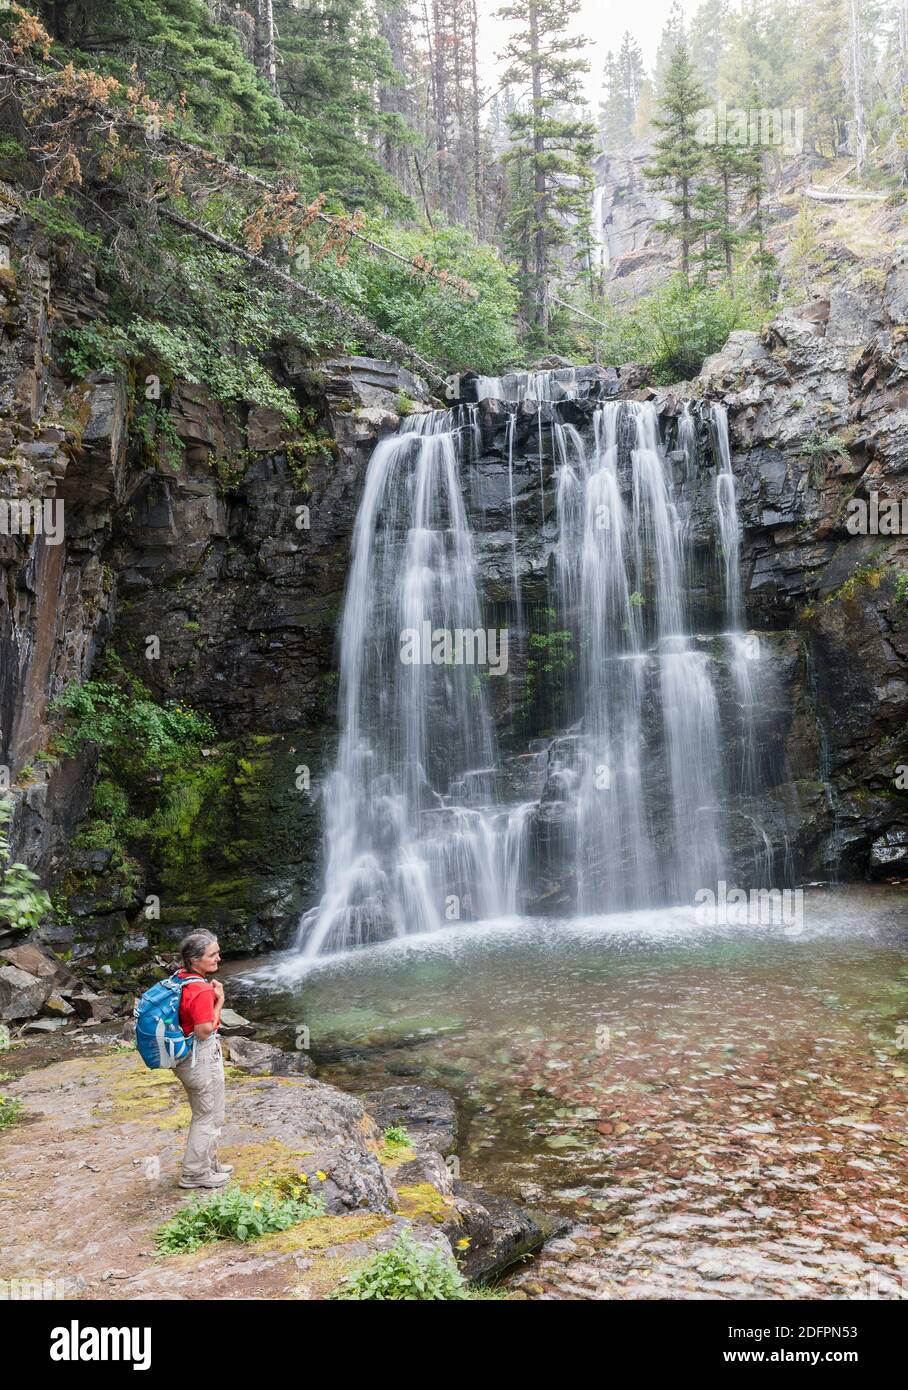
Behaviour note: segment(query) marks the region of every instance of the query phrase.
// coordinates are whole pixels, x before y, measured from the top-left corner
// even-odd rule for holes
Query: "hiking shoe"
[[[218,1188],[223,1186],[229,1181],[230,1173],[222,1171],[207,1174],[197,1178],[189,1178],[181,1177],[178,1184],[179,1188]]]
[[[212,1171],[216,1174],[222,1174],[231,1175],[234,1171],[234,1166],[229,1164],[219,1164],[218,1167]]]

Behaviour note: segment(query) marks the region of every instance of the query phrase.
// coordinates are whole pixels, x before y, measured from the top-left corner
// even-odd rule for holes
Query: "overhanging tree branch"
[[[396,337],[383,332],[368,320],[335,301],[324,297],[281,269],[266,258],[249,252],[243,247],[215,233],[166,207],[158,206],[158,216],[222,251],[241,260],[256,271],[282,286],[311,307],[330,315],[372,349],[393,360],[408,366],[436,386],[444,386],[445,380],[439,369]]]

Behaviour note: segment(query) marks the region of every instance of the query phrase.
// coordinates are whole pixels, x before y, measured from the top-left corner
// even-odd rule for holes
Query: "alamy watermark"
[[[0,535],[26,537],[44,535],[47,545],[58,546],[64,539],[64,502],[60,499],[14,499],[0,498]]]
[[[871,491],[866,499],[854,497],[849,500],[847,507],[846,529],[852,535],[897,535],[908,534],[908,498],[896,499],[883,498],[877,491]]]
[[[749,890],[728,886],[725,880],[718,880],[717,889],[706,888],[698,889],[694,896],[695,916],[698,924],[707,926],[726,925],[781,926],[787,935],[797,935],[804,929],[804,894],[802,889],[754,888]]]
[[[15,1276],[7,1278],[0,1278],[0,1301],[43,1301],[64,1299],[66,1292],[66,1280],[60,1277],[49,1277],[41,1275],[33,1276]]]
[[[433,628],[430,620],[425,620],[417,627],[403,629],[400,634],[400,662],[405,665],[447,665],[488,666],[490,675],[506,675],[508,668],[508,629],[461,629]]]
[[[702,108],[696,115],[695,139],[702,145],[724,146],[729,145],[758,147],[777,146],[788,156],[802,153],[804,145],[804,108],[728,108],[723,100],[714,106]]]

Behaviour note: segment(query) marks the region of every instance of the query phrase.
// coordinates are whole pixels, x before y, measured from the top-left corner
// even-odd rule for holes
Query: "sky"
[[[632,5],[625,0],[581,0],[581,12],[575,27],[592,41],[584,53],[592,68],[586,79],[587,96],[591,104],[598,105],[602,71],[607,51],[611,48],[617,51],[624,30],[628,28],[642,48],[645,67],[650,71],[654,63],[660,35],[671,7],[672,0],[638,0]],[[508,25],[494,16],[502,0],[478,0],[482,51],[485,55],[487,84],[492,84],[497,68],[495,58],[506,42]],[[689,18],[698,7],[699,0],[681,0],[681,7]]]

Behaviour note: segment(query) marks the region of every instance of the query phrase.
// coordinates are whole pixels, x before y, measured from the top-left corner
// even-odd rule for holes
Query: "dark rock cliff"
[[[321,845],[318,792],[335,747],[336,635],[353,526],[370,451],[409,408],[424,408],[426,388],[404,370],[361,357],[308,365],[289,344],[274,364],[313,427],[288,436],[277,415],[260,407],[232,414],[188,383],[168,384],[168,439],[149,442],[135,427],[136,382],[103,374],[68,383],[56,364],[53,329],[91,319],[102,299],[83,255],[54,252],[8,197],[2,204],[2,235],[16,247],[16,272],[3,272],[0,399],[4,497],[55,497],[65,505],[65,543],[51,546],[45,536],[0,535],[0,761],[13,777],[15,850],[69,900],[43,938],[92,969],[145,961],[196,923],[215,925],[229,950],[264,949],[290,940],[300,912],[318,893]],[[722,401],[728,409],[743,535],[742,559],[748,619],[768,643],[772,684],[766,695],[767,852],[792,856],[799,873],[885,874],[908,867],[908,800],[895,782],[908,756],[908,611],[905,536],[850,536],[845,526],[847,501],[872,490],[901,498],[908,464],[908,259],[899,255],[883,282],[782,314],[764,336],[736,333],[692,385],[655,392],[639,369],[590,369],[583,399],[566,414],[583,431],[598,400],[617,394],[656,397],[665,440],[672,448],[681,395]],[[54,698],[71,682],[88,678],[104,648],[115,650],[159,700],[182,700],[210,715],[219,739],[185,789],[180,816],[163,846],[132,846],[128,873],[115,852],[76,833],[90,809],[95,768],[90,749],[75,759],[48,756]],[[512,562],[505,416],[486,401],[476,411],[480,437],[463,475],[489,611],[509,612]],[[547,437],[539,451],[535,410],[519,420],[514,469],[520,585],[528,609],[547,605],[555,540],[554,461]],[[702,531],[702,571],[693,589],[706,632],[716,631],[717,572],[710,507],[715,465],[704,447],[692,524]],[[540,862],[558,838],[557,796],[527,728],[524,743],[509,748],[508,776],[543,797],[537,832]],[[751,809],[740,801],[729,810],[730,839],[752,841]],[[537,908],[558,904],[564,885],[541,874]]]
[[[399,426],[399,410],[425,396],[425,386],[404,369],[362,357],[327,361],[312,370],[288,344],[276,366],[312,427],[289,433],[269,409],[229,412],[195,386],[175,380],[164,393],[171,426],[151,443],[136,426],[136,382],[97,374],[73,386],[58,369],[52,329],[87,322],[104,302],[90,267],[78,251],[57,259],[8,191],[3,234],[16,247],[15,268],[0,284],[4,322],[0,367],[3,457],[1,498],[47,498],[63,502],[63,542],[52,545],[47,534],[0,535],[0,764],[13,782],[13,850],[58,889],[59,921],[41,931],[46,941],[90,968],[118,967],[167,948],[193,923],[217,925],[229,950],[250,950],[285,941],[317,886],[320,845],[318,793],[334,742],[335,643],[353,524],[368,459],[378,439]],[[89,748],[75,759],[53,755],[54,701],[69,683],[90,677],[104,648],[114,651],[160,701],[181,700],[211,716],[219,740],[183,797],[181,818],[163,847],[131,846],[126,870],[116,848],[72,836],[90,810],[96,760]]]
[[[817,771],[825,796],[805,787],[819,821],[827,821],[841,873],[883,875],[908,869],[908,798],[904,773],[908,755],[908,535],[901,525],[894,534],[850,534],[851,499],[905,501],[908,483],[908,252],[898,251],[881,282],[872,277],[860,293],[845,287],[777,318],[764,334],[735,333],[724,350],[704,364],[698,387],[727,406],[744,537],[743,558],[749,619],[761,631],[793,630],[799,646],[808,702],[816,723]]]

